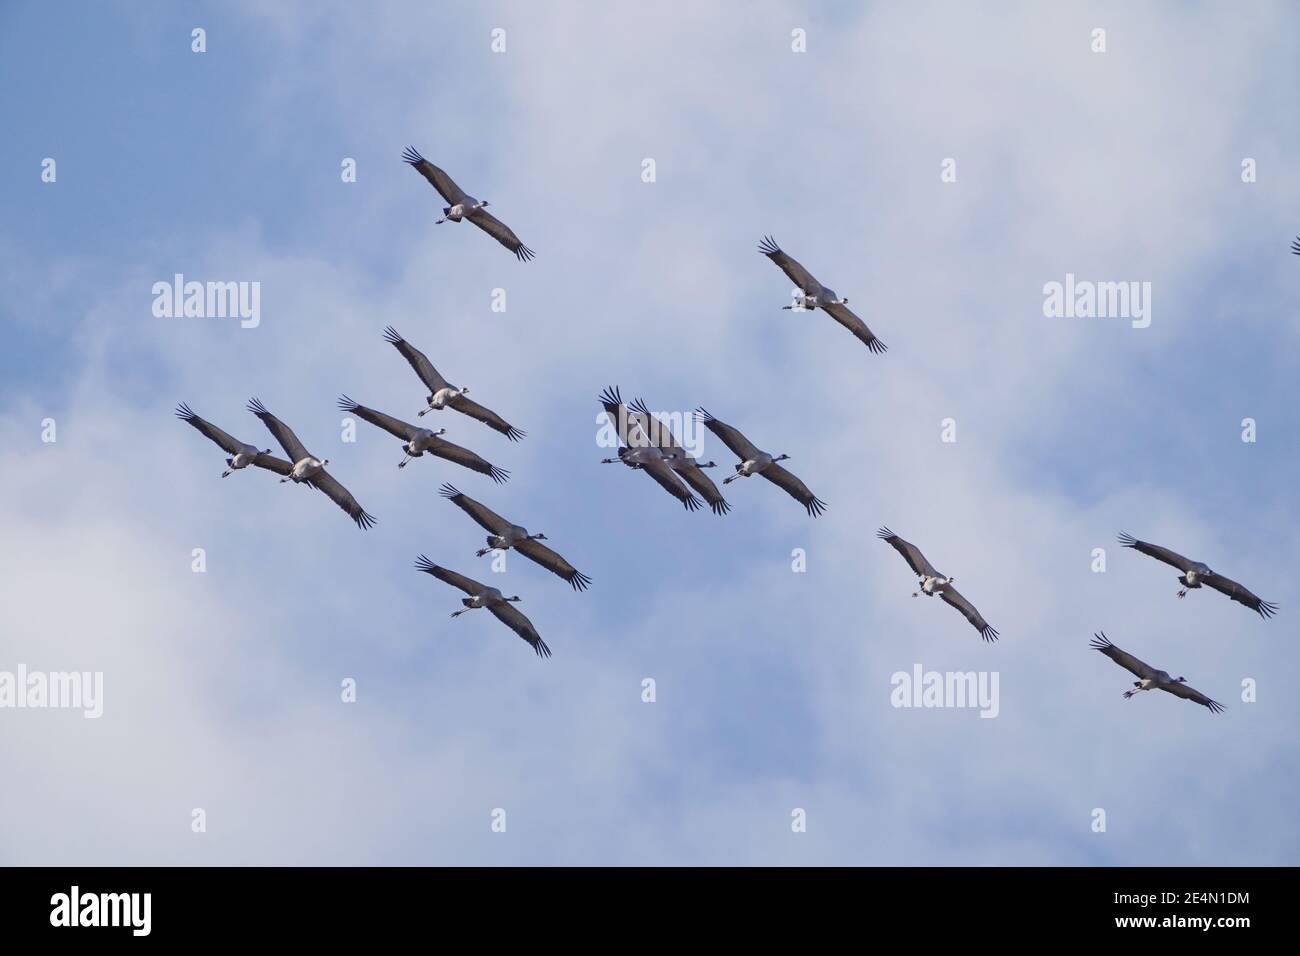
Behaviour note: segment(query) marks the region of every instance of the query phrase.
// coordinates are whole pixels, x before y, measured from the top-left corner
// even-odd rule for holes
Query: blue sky
[[[0,481],[7,618],[0,632],[0,668],[103,670],[105,715],[3,710],[0,752],[16,785],[4,789],[0,861],[12,863],[1297,864],[1295,702],[1295,415],[1300,262],[1286,248],[1300,227],[1298,35],[1288,6],[1052,5],[668,4],[438,6],[390,2],[371,12],[346,4],[7,4],[0,8],[0,108],[9,122],[0,153]],[[688,514],[642,476],[598,463],[596,394],[609,383],[663,411],[704,407],[777,453],[831,506],[817,521],[765,481],[727,485],[731,515]],[[441,416],[447,435],[513,472],[506,486],[427,457],[398,472],[398,443],[362,423],[356,444],[340,442],[339,393],[409,419],[425,393],[380,332],[389,323],[529,435],[517,446],[467,418]],[[416,553],[494,583],[478,527],[436,494],[443,480],[547,538],[595,582],[583,595],[512,555],[504,579],[555,653],[544,662],[486,613],[450,619],[457,593],[411,568]],[[380,522],[364,534],[321,497],[252,472],[219,479],[223,454],[170,415],[179,400],[246,441],[270,438],[243,406],[255,394],[287,421]],[[824,315],[782,313],[791,284],[754,250],[766,232],[844,296],[891,348],[874,357]],[[174,275],[262,283],[262,323],[152,317],[150,286]],[[433,225],[442,202],[398,157],[409,142],[482,198],[539,254],[522,265],[471,225]],[[913,667],[1000,673],[1000,715],[890,707],[890,675]],[[1153,321],[1044,318],[1042,287],[1065,276],[1153,283]],[[1121,528],[1202,559],[1283,607],[1268,623],[1206,590],[1178,602],[1173,570],[1114,545]],[[908,569],[873,533],[883,523],[920,545],[1004,635],[990,646],[939,601],[912,600]],[[1219,717],[1163,694],[1122,701],[1127,675],[1086,646],[1101,628],[1120,645],[1227,704]],[[342,158],[357,160],[358,182],[340,182]],[[192,28],[207,30],[207,53],[190,52]],[[338,683],[351,677],[359,700],[341,704]],[[1258,421],[1258,442],[1240,441],[1244,417]],[[807,810],[807,833],[790,832],[794,807]],[[939,441],[943,418],[957,420],[957,442]],[[507,832],[490,832],[492,809],[507,810]],[[40,181],[43,158],[57,160],[57,183]],[[807,54],[790,51],[794,28],[807,30]],[[207,811],[207,833],[190,832],[194,807]],[[1107,572],[1089,570],[1095,547],[1107,548]]]

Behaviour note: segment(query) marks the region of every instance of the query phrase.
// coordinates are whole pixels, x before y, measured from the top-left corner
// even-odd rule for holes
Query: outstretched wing
[[[946,585],[939,592],[942,599],[947,603],[960,611],[977,630],[985,641],[996,641],[999,635],[998,631],[991,627],[975,607],[950,585]]]
[[[642,399],[638,398],[628,406],[634,413],[640,417],[648,438],[652,444],[658,447],[668,449],[678,449],[682,447],[668,426],[663,420],[652,414]]]
[[[741,432],[717,419],[701,407],[696,409],[695,413],[700,421],[724,443],[742,462],[754,459],[761,453]]]
[[[921,577],[941,577],[940,573],[934,568],[916,546],[898,536],[885,526],[877,531],[877,536],[891,545],[902,555],[915,574]]]
[[[585,590],[591,582],[590,578],[578,571],[560,555],[537,540],[529,539],[515,544],[515,550],[567,581],[577,591]]]
[[[402,155],[402,159],[416,169],[442,196],[449,204],[454,205],[461,203],[469,198],[445,172],[425,159],[413,147],[407,146]]]
[[[1220,713],[1225,709],[1223,705],[1182,682],[1175,682],[1170,684],[1162,684],[1159,688],[1176,696],[1193,701],[1206,707],[1213,713]]]
[[[258,398],[253,398],[248,405],[248,410],[257,416],[268,428],[290,458],[294,463],[311,456],[305,447],[290,428],[268,411]]]
[[[409,442],[415,438],[419,431],[417,427],[371,408],[359,404],[344,395],[338,400],[338,407],[342,410],[381,428],[393,435]]]
[[[1201,577],[1204,584],[1228,596],[1234,601],[1238,602],[1259,613],[1261,617],[1267,618],[1276,612],[1278,608],[1276,604],[1262,600],[1242,585],[1222,575],[1214,573]]]
[[[535,253],[521,242],[512,230],[486,210],[481,208],[475,208],[468,212],[467,217],[470,221],[494,238],[513,253],[521,261],[525,262],[534,258]]]
[[[510,529],[511,523],[475,500],[459,492],[455,487],[448,483],[444,483],[440,489],[440,494],[462,509],[480,526],[491,533],[498,535],[503,534]]]
[[[479,421],[504,434],[513,442],[525,437],[526,433],[512,426],[495,412],[462,395],[458,395],[448,403],[451,407],[464,414]]]
[[[820,499],[816,498],[803,482],[796,476],[778,464],[773,463],[761,471],[760,475],[783,489],[803,505],[810,516],[815,517],[819,516],[826,506]]]
[[[434,444],[427,450],[432,454],[488,476],[498,483],[508,480],[509,472],[492,464],[470,450],[440,438],[435,438]]]
[[[531,645],[539,657],[548,657],[552,654],[549,648],[525,615],[508,602],[502,602],[488,606],[491,613],[517,633],[522,638]]]
[[[695,497],[687,486],[666,461],[659,460],[647,463],[641,467],[645,472],[673,496],[683,503],[687,510],[692,511],[697,510],[700,506],[699,499]]]
[[[765,236],[759,245],[759,251],[780,267],[785,274],[808,296],[815,296],[822,290],[822,286],[800,263],[782,251],[771,236]]]
[[[868,347],[870,351],[876,354],[883,354],[888,349],[862,320],[843,303],[835,303],[823,306],[824,310]]]
[[[326,471],[322,469],[310,479],[310,484],[322,492],[342,508],[354,521],[360,528],[367,529],[375,524],[374,517],[365,512],[350,492]]]
[[[270,470],[283,476],[287,476],[293,471],[293,464],[275,456],[263,453],[256,456],[253,460],[253,464],[266,470]]]
[[[230,454],[236,454],[241,450],[243,444],[221,429],[204,419],[196,415],[185,403],[181,403],[174,412],[178,418],[189,423],[207,438],[215,443]]]
[[[1121,532],[1118,537],[1118,541],[1125,547],[1132,548],[1142,553],[1155,558],[1180,570],[1185,573],[1193,567],[1194,563],[1185,557],[1169,549],[1144,542],[1137,539],[1125,532]]]
[[[1300,236],[1298,236],[1291,245],[1291,250],[1293,254],[1300,255]]]
[[[417,558],[415,566],[418,570],[427,573],[452,586],[472,596],[487,590],[481,583],[433,563],[425,555],[421,554]]]
[[[730,510],[730,506],[716,485],[700,467],[694,466],[676,473],[702,497],[716,515],[724,515]]]
[[[650,447],[649,437],[638,421],[637,416],[624,405],[618,388],[615,386],[606,388],[598,397],[611,423],[615,426],[621,445],[631,448]]]
[[[1099,651],[1136,676],[1142,679],[1147,679],[1155,676],[1155,670],[1145,663],[1114,645],[1103,633],[1094,634],[1090,647]]]
[[[395,346],[399,352],[408,362],[431,392],[434,393],[450,385],[432,365],[424,354],[412,346],[397,333],[395,329],[390,326],[385,328],[384,334],[386,341]]]

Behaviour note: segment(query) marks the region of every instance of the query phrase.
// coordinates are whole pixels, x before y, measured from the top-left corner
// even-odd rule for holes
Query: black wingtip
[[[387,326],[384,330],[383,334],[386,341],[395,345],[401,343],[403,340],[402,336],[391,326]]]
[[[516,256],[519,261],[526,262],[531,260],[535,257],[535,253],[527,247],[521,244],[515,251]]]
[[[716,421],[715,417],[702,407],[697,407],[694,412],[696,419],[706,424]]]
[[[692,512],[697,510],[702,506],[700,501],[695,495],[691,495],[684,499],[683,498],[683,503],[687,510]]]
[[[360,529],[369,529],[375,525],[376,519],[371,515],[363,510],[353,518]]]
[[[888,351],[888,347],[878,338],[874,338],[867,343],[867,346],[872,353],[877,354],[883,354]]]
[[[269,414],[268,411],[258,398],[254,397],[250,401],[247,406],[247,410],[260,417]]]
[[[489,474],[493,481],[499,484],[508,481],[510,475],[510,471],[492,465]]]
[[[440,487],[439,491],[442,496],[451,499],[457,497],[461,494],[454,486],[449,483],[445,483]]]
[[[427,573],[432,574],[439,568],[422,553],[417,558],[414,566],[418,570]]]
[[[1259,605],[1256,609],[1262,618],[1267,619],[1276,613],[1279,606],[1271,602],[1261,601]]]
[[[1297,237],[1295,241],[1291,245],[1291,250],[1293,254],[1300,255],[1300,237]]]
[[[805,505],[809,516],[814,517],[820,516],[826,509],[826,503],[815,497]]]
[[[877,531],[877,537],[883,540],[888,540],[897,536],[887,527],[883,526]]]
[[[551,651],[548,645],[538,636],[537,642],[534,649],[538,656],[542,658],[549,658],[551,655]]]
[[[411,165],[416,165],[424,161],[424,157],[412,146],[407,145],[402,154],[402,160]]]
[[[762,254],[770,256],[779,253],[781,250],[773,237],[769,235],[765,235],[759,245],[759,250]]]
[[[348,412],[354,411],[360,407],[359,404],[352,400],[345,394],[340,397],[338,401],[338,407],[342,410]]]
[[[175,410],[175,415],[179,418],[188,422],[197,417],[185,402],[181,402]]]
[[[999,639],[999,632],[991,626],[986,626],[980,633],[982,638],[987,642],[993,642]]]
[[[623,405],[619,388],[616,386],[611,386],[605,388],[598,397],[598,401],[603,405]]]
[[[1105,636],[1104,632],[1094,633],[1093,639],[1089,646],[1094,649],[1101,651],[1113,646],[1112,642]]]
[[[571,576],[567,579],[575,591],[583,591],[587,589],[592,582],[590,577],[582,573],[575,570]]]
[[[720,516],[727,514],[730,509],[729,503],[724,499],[710,503],[710,507],[714,514]]]
[[[1212,700],[1208,700],[1206,706],[1211,712],[1216,714],[1221,713],[1226,709],[1223,705],[1216,701]]]
[[[527,432],[517,428],[510,426],[506,432],[504,433],[509,440],[514,441],[519,441],[526,437]]]
[[[1135,548],[1138,540],[1126,532],[1120,532],[1117,538],[1118,542],[1125,547]]]

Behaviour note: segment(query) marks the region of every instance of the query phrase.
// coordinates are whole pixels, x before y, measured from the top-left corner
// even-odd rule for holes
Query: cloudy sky
[[[427,4],[26,4],[0,6],[0,319],[1,671],[102,671],[105,713],[1,708],[0,863],[696,864],[1298,864],[1297,789],[1296,468],[1300,263],[1286,248],[1300,228],[1300,34],[1290,5],[1082,4]],[[762,479],[728,484],[731,515],[689,514],[642,475],[599,463],[597,393],[608,384],[665,412],[704,406],[777,454],[830,506],[818,520]],[[441,413],[448,435],[513,472],[506,486],[429,457],[398,471],[398,441],[364,424],[344,443],[338,394],[412,419],[425,391],[380,333],[390,323],[529,435],[518,445],[464,417]],[[291,425],[380,522],[363,533],[322,496],[250,470],[221,480],[224,454],[171,415],[180,400],[245,441],[274,444],[243,404],[255,394]],[[515,555],[495,577],[477,526],[436,494],[446,480],[551,542],[595,581],[583,595]],[[783,313],[791,283],[754,249],[766,232],[849,299],[891,350],[875,357],[824,314]],[[443,203],[399,158],[412,143],[514,227],[538,258],[524,265],[469,224],[433,226]],[[261,283],[261,322],[153,316],[151,286],[174,276]],[[513,592],[555,653],[545,661],[483,611],[451,619],[459,594],[411,567],[418,553]],[[914,668],[998,673],[999,713],[891,706],[891,675]],[[1151,282],[1151,320],[1044,317],[1044,286],[1070,273],[1084,280]],[[1176,571],[1114,544],[1120,529],[1199,558],[1282,606],[1270,622],[1206,589],[1176,600]],[[990,646],[940,601],[910,598],[915,578],[874,532],[884,523],[922,547],[1003,634]],[[1222,716],[1163,693],[1122,700],[1130,676],[1087,646],[1095,631],[1225,703]],[[712,441],[703,452],[728,470],[735,458]]]

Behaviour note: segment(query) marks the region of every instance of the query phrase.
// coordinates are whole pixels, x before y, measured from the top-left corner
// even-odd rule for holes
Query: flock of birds
[[[716,516],[726,515],[731,506],[705,470],[718,466],[692,456],[664,420],[654,415],[641,398],[625,405],[617,387],[608,387],[597,397],[618,437],[617,457],[602,459],[645,473],[690,511],[700,509],[702,500]],[[254,397],[247,407],[275,437],[288,459],[238,440],[181,404],[175,413],[228,453],[223,478],[250,465],[277,473],[281,480],[320,490],[364,529],[376,521],[326,469],[330,462],[312,455],[289,427]],[[592,580],[545,544],[545,534],[532,534],[445,482],[439,492],[487,532],[486,545],[476,556],[512,549],[567,582],[576,591],[586,590]],[[698,407],[693,415],[739,459],[722,484],[758,475],[773,483],[802,505],[810,517],[818,517],[827,507],[800,478],[780,464],[791,456],[763,451],[739,430]],[[428,453],[504,483],[510,474],[473,451],[441,438],[447,429],[427,429],[343,397],[338,408],[400,439],[403,455],[399,469]],[[787,310],[825,311],[875,354],[885,354],[887,347],[841,297],[780,248],[772,237],[765,235],[757,248],[794,282],[798,290]],[[526,435],[490,409],[467,397],[470,388],[446,381],[425,355],[389,326],[383,334],[415,372],[429,393],[417,417],[449,408],[478,421],[515,442]],[[448,203],[437,223],[470,221],[526,263],[536,256],[507,225],[486,211],[489,203],[466,194],[447,174],[408,146],[401,158],[422,175]],[[467,594],[453,617],[484,607],[531,645],[539,656],[550,657],[550,650],[528,618],[513,606],[522,599],[436,564],[421,553],[414,567]],[[940,573],[916,546],[883,527],[877,535],[901,555],[919,582],[913,596],[937,596],[960,612],[985,641],[995,641],[1000,634],[953,585],[954,578]],[[1169,549],[1120,534],[1119,543],[1179,569],[1179,598],[1206,585],[1268,618],[1278,609],[1236,582]],[[1124,697],[1158,689],[1195,702],[1218,714],[1222,704],[1117,647],[1100,632],[1090,645],[1138,678]],[[1291,249],[1300,256],[1299,236]]]

